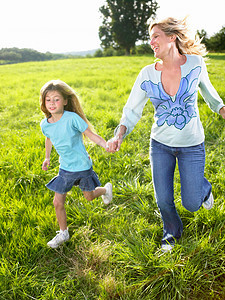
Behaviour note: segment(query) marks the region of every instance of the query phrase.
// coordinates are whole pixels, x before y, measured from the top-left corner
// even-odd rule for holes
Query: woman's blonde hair
[[[194,40],[190,36],[190,31],[187,25],[187,17],[182,20],[175,19],[175,18],[170,17],[168,18],[163,20],[159,22],[154,21],[150,24],[149,29],[149,34],[153,28],[153,27],[157,26],[161,30],[168,36],[175,35],[176,37],[176,45],[178,50],[180,54],[195,54],[203,56],[205,56],[207,53],[205,45],[201,43],[201,41],[197,35]]]
[[[56,91],[60,93],[67,102],[67,103],[64,108],[67,111],[75,112],[77,114],[91,127],[90,123],[87,119],[84,113],[78,98],[74,90],[68,85],[64,82],[60,80],[52,80],[48,82],[41,88],[40,93],[40,101],[41,109],[44,113],[47,118],[51,115],[49,111],[47,109],[45,104],[45,100],[46,96],[49,91]]]

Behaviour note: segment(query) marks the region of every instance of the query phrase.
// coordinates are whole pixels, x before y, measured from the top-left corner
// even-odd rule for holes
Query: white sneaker
[[[170,251],[171,252],[174,246],[173,244],[162,244],[161,249],[162,252],[169,252]]]
[[[213,195],[211,191],[209,198],[205,201],[202,203],[203,207],[208,210],[209,210],[213,207],[214,201]]]
[[[57,234],[52,240],[47,243],[48,246],[52,248],[56,248],[60,245],[68,240],[69,240],[69,234],[68,229],[67,229],[63,231],[61,230],[56,232]]]
[[[113,195],[112,194],[112,184],[108,182],[104,187],[106,190],[106,192],[103,196],[102,194],[102,198],[105,205],[106,203],[106,205],[110,203],[112,200]]]

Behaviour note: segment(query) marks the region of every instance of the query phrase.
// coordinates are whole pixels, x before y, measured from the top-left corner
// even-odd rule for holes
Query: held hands
[[[113,138],[108,141],[107,140],[106,147],[106,151],[111,153],[115,153],[115,152],[119,151],[121,145],[123,140],[122,137],[117,136]]]
[[[50,164],[50,159],[45,159],[42,165],[42,170],[47,171]]]
[[[126,126],[122,125],[120,125],[115,137],[109,140],[106,145],[106,150],[107,152],[116,153],[114,152],[119,151],[121,145],[123,141],[123,138],[125,134],[127,129]]]

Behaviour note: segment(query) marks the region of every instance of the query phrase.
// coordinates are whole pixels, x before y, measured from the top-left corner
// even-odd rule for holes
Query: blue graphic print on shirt
[[[182,130],[190,121],[192,118],[197,117],[195,106],[196,95],[197,91],[198,78],[201,70],[200,65],[192,70],[186,77],[181,78],[180,85],[177,94],[173,97],[168,95],[164,90],[161,81],[157,85],[151,81],[144,81],[141,85],[141,89],[145,91],[153,104],[155,106],[156,112],[155,116],[157,120],[156,122],[158,126],[162,126],[166,122],[168,126],[174,126],[178,129]]]

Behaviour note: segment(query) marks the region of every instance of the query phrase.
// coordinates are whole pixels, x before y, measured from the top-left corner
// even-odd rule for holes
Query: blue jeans
[[[150,146],[150,158],[154,190],[158,208],[159,208],[163,222],[163,235],[162,244],[168,243],[174,243],[176,239],[180,239],[183,229],[183,224],[176,210],[174,202],[174,173],[177,159],[180,174],[181,192],[182,204],[188,211],[193,212],[197,211],[201,207],[202,203],[208,199],[212,190],[212,186],[204,176],[205,158],[205,150],[204,143],[196,146],[186,147],[170,147],[151,139]]]

